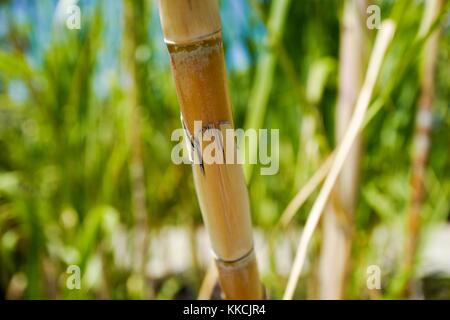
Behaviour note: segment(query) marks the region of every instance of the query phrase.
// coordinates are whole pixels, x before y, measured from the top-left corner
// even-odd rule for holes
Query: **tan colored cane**
[[[181,110],[183,125],[194,155],[193,173],[198,198],[204,222],[208,232],[216,259],[220,283],[226,299],[262,299],[263,293],[254,252],[250,209],[247,190],[241,166],[235,163],[209,163],[204,159],[206,146],[200,143],[201,135],[216,129],[222,133],[228,128],[233,128],[233,120],[226,79],[226,74],[221,33],[221,25],[217,0],[160,0],[160,16],[166,43],[170,54],[171,64]],[[227,153],[236,151],[226,148],[227,142],[224,134],[212,140],[222,152],[222,159],[227,161]],[[201,121],[201,128],[196,127],[195,121]]]

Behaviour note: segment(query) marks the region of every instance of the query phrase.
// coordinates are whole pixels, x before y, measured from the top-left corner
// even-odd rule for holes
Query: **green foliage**
[[[199,287],[199,269],[189,273],[189,278],[171,277],[167,280],[140,278],[131,266],[133,239],[138,224],[133,213],[133,184],[130,175],[132,164],[131,109],[129,103],[130,87],[124,71],[126,61],[123,37],[123,5],[118,5],[115,16],[98,0],[83,15],[82,30],[69,30],[51,19],[52,12],[37,20],[30,5],[23,8],[28,25],[47,23],[47,31],[24,26],[10,18],[5,23],[7,32],[0,33],[0,298],[133,298],[152,297],[167,299],[177,297],[186,285]],[[243,46],[248,58],[247,68],[229,68],[229,82],[237,127],[280,128],[280,172],[274,176],[260,176],[252,165],[246,168],[254,224],[264,231],[270,231],[291,199],[334,147],[334,110],[336,102],[341,1],[243,1],[248,17],[242,31],[242,39],[234,39]],[[365,268],[370,261],[382,259],[371,237],[378,228],[387,226],[402,236],[410,190],[411,147],[420,82],[418,53],[426,40],[416,38],[424,6],[421,1],[379,1],[383,18],[392,17],[398,22],[398,31],[383,68],[364,132],[361,194],[356,217],[357,233],[352,260],[354,269],[348,296],[365,299]],[[202,224],[189,166],[174,166],[170,160],[172,130],[180,127],[179,110],[155,7],[148,0],[132,1],[136,29],[133,34],[137,47],[135,53],[136,81],[132,82],[138,95],[139,120],[146,202],[150,234],[165,226],[184,226],[192,231]],[[449,26],[442,23],[442,36],[439,49],[431,149],[425,178],[426,192],[423,208],[423,216],[427,227],[449,220],[450,177],[449,145],[450,57]],[[83,269],[82,290],[74,292],[66,288],[66,268],[73,263]],[[272,270],[264,276],[265,285],[275,298],[281,298],[286,279]],[[302,225],[313,200],[313,196],[299,212],[294,225]],[[14,15],[18,9],[10,2],[0,2],[0,14]],[[126,249],[119,251],[114,240],[125,236]],[[298,297],[306,297],[309,286],[303,279]],[[48,41],[36,47],[39,32],[45,32]],[[224,46],[228,58],[233,44],[227,40]],[[395,279],[396,268],[386,273],[388,279]],[[377,30],[370,30],[368,34],[372,40]],[[385,289],[386,297],[396,296]],[[435,291],[436,281],[428,283]]]

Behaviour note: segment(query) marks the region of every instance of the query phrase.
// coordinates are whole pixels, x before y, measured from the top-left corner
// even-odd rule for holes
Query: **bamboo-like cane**
[[[329,196],[342,168],[353,143],[357,136],[364,122],[364,119],[381,66],[386,52],[395,32],[396,24],[391,20],[386,20],[382,24],[376,39],[374,48],[372,52],[364,82],[357,101],[355,109],[343,139],[336,149],[331,166],[330,170],[311,210],[300,238],[295,259],[283,298],[284,300],[288,300],[292,299],[299,278],[304,264],[309,243],[318,223]]]
[[[323,218],[323,237],[319,271],[319,299],[334,300],[344,298],[345,286],[349,267],[348,263],[352,244],[353,222],[358,196],[360,159],[361,155],[361,139],[359,135],[355,140],[337,181]],[[367,4],[367,0],[346,0],[344,4],[340,43],[339,90],[336,113],[336,137],[338,141],[342,139],[351,117],[363,80],[365,44],[365,15]]]
[[[419,244],[421,221],[421,209],[424,193],[423,182],[425,175],[426,166],[430,145],[430,138],[432,111],[432,107],[434,95],[434,81],[436,70],[438,54],[438,50],[440,31],[436,30],[425,43],[421,59],[421,91],[416,118],[416,125],[414,139],[414,148],[412,158],[411,189],[411,193],[409,205],[408,224],[408,228],[406,237],[405,260],[405,265],[404,267],[407,281],[405,282],[404,294],[413,293],[414,289],[412,278],[412,274],[414,270],[414,262]],[[427,0],[419,36],[425,35],[431,27],[434,20],[438,17],[444,1],[438,0]]]
[[[211,164],[203,161],[202,156],[206,146],[201,146],[197,138],[212,128],[222,129],[233,128],[233,119],[227,85],[221,34],[221,25],[217,0],[160,0],[160,16],[166,43],[170,54],[171,64],[181,110],[182,120],[186,135],[199,162],[194,162],[192,166],[197,195],[205,225],[209,234],[216,259],[220,283],[226,299],[261,299],[263,294],[254,253],[249,201],[243,173],[240,165],[235,163]],[[227,151],[222,147],[228,144],[223,139],[215,137],[212,142],[222,150],[223,159],[227,159]],[[195,121],[202,121],[202,127],[197,131]]]

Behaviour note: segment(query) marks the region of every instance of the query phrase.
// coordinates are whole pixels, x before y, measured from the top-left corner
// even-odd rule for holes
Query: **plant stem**
[[[272,2],[268,22],[268,26],[267,47],[258,59],[255,76],[248,103],[247,113],[245,119],[245,128],[259,129],[263,126],[268,102],[273,83],[273,77],[275,70],[277,59],[277,47],[281,40],[289,7],[292,0],[278,0]],[[247,163],[244,167],[246,180],[250,181],[253,170],[253,164]],[[257,149],[249,145],[249,158],[252,159]]]
[[[311,210],[300,239],[294,263],[283,299],[288,300],[292,299],[300,275],[302,270],[310,240],[318,223],[329,196],[341,170],[354,141],[358,134],[364,121],[364,117],[370,101],[375,83],[379,73],[386,52],[395,32],[396,24],[391,20],[384,21],[380,28],[371,57],[363,86],[359,94],[354,113],[342,141],[337,148],[329,173]]]
[[[209,300],[213,294],[214,288],[216,284],[218,275],[217,274],[217,268],[213,261],[212,260],[208,267],[202,283],[198,294],[198,300]]]
[[[124,66],[125,72],[129,80],[127,102],[130,112],[128,126],[130,130],[130,146],[131,157],[129,167],[129,171],[131,183],[132,199],[132,209],[134,217],[133,269],[133,273],[138,276],[143,283],[146,279],[145,272],[149,242],[148,231],[148,216],[146,200],[145,173],[141,137],[141,113],[138,94],[137,72],[137,68],[135,56],[136,49],[138,45],[136,31],[136,13],[135,2],[131,0],[126,0],[124,4]],[[145,296],[143,291],[138,294],[143,297]]]
[[[410,180],[411,192],[409,203],[408,226],[405,253],[406,251],[405,263],[404,267],[407,280],[405,284],[404,294],[407,295],[413,291],[413,284],[411,280],[414,267],[414,262],[418,246],[421,221],[421,216],[422,204],[424,193],[423,183],[425,174],[425,169],[430,147],[430,137],[433,99],[434,91],[434,81],[436,70],[436,65],[438,53],[439,33],[438,29],[430,36],[426,42],[422,53],[421,62],[421,91],[418,103],[415,132],[413,143],[412,165],[411,182]],[[430,28],[433,22],[437,17],[443,4],[441,0],[427,0],[423,19],[421,27],[420,35],[424,35]]]
[[[165,38],[170,54],[173,75],[181,110],[182,120],[189,146],[200,161],[192,164],[195,186],[204,222],[208,232],[216,259],[221,287],[227,299],[260,299],[263,295],[254,253],[249,201],[242,168],[238,163],[205,163],[202,157],[207,146],[198,140],[199,135],[210,133],[212,128],[221,130],[233,128],[233,120],[227,84],[218,4],[216,0],[160,0],[160,14]],[[215,137],[211,143],[215,144],[216,150],[222,150],[223,159],[227,158],[226,153],[231,151],[223,148],[227,144]],[[196,132],[195,121],[201,121],[202,127]]]
[[[323,235],[319,276],[319,297],[324,300],[343,298],[346,275],[348,268],[347,262],[351,251],[351,242],[353,227],[353,218],[358,195],[359,173],[361,150],[361,140],[359,134],[355,140],[340,174],[323,218]],[[347,0],[344,5],[344,10],[341,31],[339,79],[339,89],[336,114],[336,141],[341,141],[351,118],[363,79],[365,43],[364,39],[366,0]]]

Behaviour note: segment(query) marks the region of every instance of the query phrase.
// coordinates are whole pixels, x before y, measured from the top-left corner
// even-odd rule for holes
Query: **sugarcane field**
[[[7,319],[7,311],[45,313],[58,307],[81,318],[87,308],[128,317],[151,309],[150,318],[266,318],[285,319],[311,307],[316,316],[326,312],[347,314],[354,306],[381,316],[392,306],[414,314],[418,308],[450,307],[450,0],[0,0],[0,319]],[[142,304],[115,304],[112,300],[141,300]],[[423,305],[428,300],[443,300],[447,305]],[[414,304],[392,305],[393,299]],[[304,300],[320,300],[320,304],[306,304]],[[374,299],[380,304],[359,304]],[[41,300],[36,304],[25,304],[30,300]],[[98,300],[88,306],[85,300]]]

